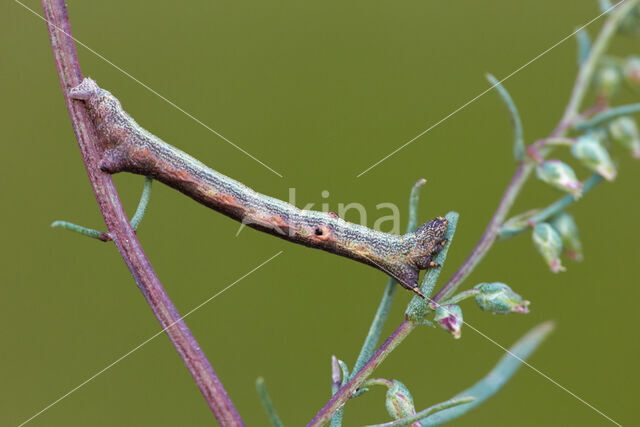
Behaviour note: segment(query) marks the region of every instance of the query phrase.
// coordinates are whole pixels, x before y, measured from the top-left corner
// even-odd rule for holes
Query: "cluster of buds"
[[[444,329],[450,332],[456,340],[461,337],[461,329],[463,322],[462,310],[458,305],[454,304],[439,305],[435,312],[434,321],[437,323]]]
[[[552,159],[540,163],[536,169],[537,177],[544,182],[549,184],[556,188],[574,195],[575,200],[581,196],[583,185],[577,178],[575,173],[572,168],[559,160]]]
[[[475,298],[477,304],[482,310],[497,314],[519,313],[528,314],[528,306],[530,302],[525,300],[518,294],[513,291],[508,285],[498,282],[493,283],[483,283],[479,284],[474,287],[478,292]]]
[[[613,139],[629,150],[634,158],[640,158],[640,134],[636,122],[631,117],[623,116],[612,121],[609,125],[609,133]]]

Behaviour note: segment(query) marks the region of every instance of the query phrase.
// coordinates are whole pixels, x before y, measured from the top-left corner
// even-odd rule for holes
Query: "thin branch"
[[[576,200],[574,196],[570,194],[565,196],[543,209],[527,218],[525,226],[510,228],[502,227],[499,232],[499,239],[505,239],[517,235],[538,223],[546,221],[566,209],[567,207],[576,202]],[[591,190],[599,183],[603,181],[602,176],[595,174],[585,181],[582,193],[583,195]]]
[[[97,201],[109,233],[143,294],[164,329],[189,370],[219,423],[230,427],[244,424],[197,342],[166,293],[136,237],[122,206],[116,189],[110,175],[101,171],[98,165],[102,155],[97,132],[83,104],[72,100],[68,95],[70,89],[78,85],[83,78],[79,65],[64,0],[41,0],[48,29],[55,62],[60,80],[64,97],[86,169]]]
[[[640,112],[640,102],[635,104],[625,105],[609,109],[596,115],[590,119],[576,123],[577,124],[573,128],[579,131],[587,130],[612,120],[619,116],[632,114]]]

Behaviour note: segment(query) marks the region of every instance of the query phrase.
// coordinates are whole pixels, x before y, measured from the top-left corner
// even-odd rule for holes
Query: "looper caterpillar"
[[[299,209],[288,203],[259,193],[239,182],[217,172],[187,154],[168,144],[141,127],[123,110],[119,101],[109,92],[100,88],[92,79],[86,78],[69,92],[70,97],[84,102],[95,125],[104,151],[100,166],[103,171],[113,174],[124,171],[148,176],[182,192],[196,201],[253,228],[299,244],[323,250],[356,260],[379,269],[398,281],[402,286],[422,296],[417,285],[420,270],[437,266],[431,259],[443,246],[447,222],[445,218],[439,217],[425,223],[414,232],[401,235],[396,235],[373,230],[364,226],[348,222],[332,213]]]

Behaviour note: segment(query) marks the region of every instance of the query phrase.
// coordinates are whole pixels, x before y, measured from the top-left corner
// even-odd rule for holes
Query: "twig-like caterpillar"
[[[446,218],[439,217],[424,224],[412,233],[397,235],[376,231],[364,226],[347,222],[333,213],[301,210],[288,203],[259,193],[239,182],[217,172],[187,154],[168,144],[141,127],[123,110],[119,101],[109,92],[100,88],[92,79],[85,78],[81,84],[70,90],[70,97],[84,102],[97,129],[104,153],[99,167],[104,171],[112,174],[124,171],[148,176],[182,192],[193,199],[246,225],[293,242],[334,253],[376,267],[398,281],[405,288],[413,291],[422,296],[417,283],[420,270],[436,266],[432,261],[432,257],[439,252],[444,243],[443,237],[447,227]]]

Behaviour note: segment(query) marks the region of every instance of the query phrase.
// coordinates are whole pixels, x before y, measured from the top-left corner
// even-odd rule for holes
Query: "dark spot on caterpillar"
[[[323,234],[323,230],[322,229],[318,227],[319,228],[315,228],[315,235],[321,236]]]

